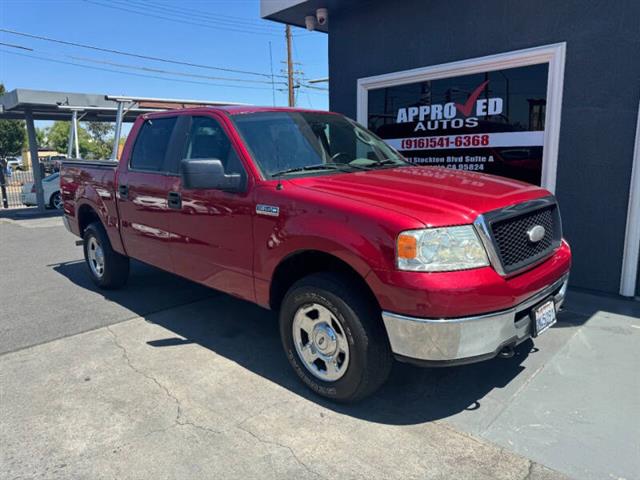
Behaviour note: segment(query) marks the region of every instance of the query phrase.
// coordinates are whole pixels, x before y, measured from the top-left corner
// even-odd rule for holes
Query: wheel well
[[[319,251],[304,251],[289,256],[280,263],[274,272],[270,289],[270,307],[274,310],[278,310],[285,295],[289,289],[295,282],[308,275],[321,272],[332,272],[348,277],[352,285],[370,298],[378,306],[377,299],[361,275],[347,263],[335,256]]]
[[[78,223],[81,237],[83,235],[84,231],[88,225],[96,221],[101,222],[100,218],[93,208],[87,205],[82,205],[78,212]]]

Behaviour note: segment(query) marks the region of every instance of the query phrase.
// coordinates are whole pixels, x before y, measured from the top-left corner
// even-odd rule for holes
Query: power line
[[[86,62],[96,63],[114,66],[120,68],[139,70],[154,73],[166,74],[180,76],[213,80],[230,81],[249,83],[268,84],[270,85],[274,82],[267,80],[262,80],[244,79],[229,77],[220,77],[195,74],[185,72],[181,72],[173,70],[167,70],[124,64],[102,60],[94,59],[86,57],[68,56],[69,58]],[[285,82],[279,81],[274,83],[285,84]]]
[[[196,14],[219,17],[230,21],[234,21],[248,23],[255,23],[255,21],[243,17],[221,14],[217,13],[213,14],[209,12],[188,7],[181,6],[180,8],[186,11],[190,11]],[[149,0],[134,0],[140,3],[147,3],[157,5],[162,2],[156,2]],[[163,8],[174,8],[170,7],[165,3]],[[279,27],[274,26],[272,27],[278,29]]]
[[[151,17],[173,22],[187,24],[211,29],[232,31],[237,33],[241,33],[257,35],[264,35],[271,36],[276,35],[273,33],[261,32],[218,26],[212,26],[214,25],[199,22],[195,22],[170,16],[166,16],[150,13],[148,9],[140,10],[135,10],[131,8],[128,8],[111,4],[107,4],[92,0],[84,0],[85,2],[107,8],[123,11],[140,15],[146,17]]]
[[[62,40],[44,36],[21,32],[0,28],[0,32],[8,33],[14,35],[45,41],[71,46],[83,48],[108,53],[121,55],[130,57],[192,67],[199,68],[251,75],[271,78],[271,74],[215,66],[200,64],[177,60],[163,58],[106,48],[98,47],[90,45]],[[284,75],[276,75],[277,77],[286,78]]]
[[[301,86],[305,87],[305,88],[322,91],[329,91],[329,89],[315,86],[307,84],[301,84]]]
[[[19,45],[6,43],[4,42],[0,42],[0,46],[1,45],[18,49],[20,49],[28,51],[34,51],[34,49],[27,47]]]
[[[272,33],[277,33],[278,27],[265,22],[259,23],[252,20],[248,20],[240,17],[234,17],[218,14],[213,14],[202,10],[198,10],[181,6],[176,6],[162,5],[157,2],[153,2],[148,0],[128,0],[127,4],[137,4],[147,9],[162,10],[164,15],[169,14],[177,14],[191,18],[195,15],[202,20],[207,20],[213,23],[218,23],[235,27],[239,27],[266,30]],[[119,3],[123,3],[121,0]]]
[[[178,79],[163,77],[155,75],[151,75],[129,72],[125,72],[118,70],[88,65],[84,65],[72,62],[61,60],[57,60],[36,55],[21,53],[10,51],[0,48],[1,52],[13,55],[33,58],[44,61],[95,70],[115,73],[132,76],[157,79],[176,82],[229,88],[271,90],[271,87],[250,86],[242,85],[228,85],[209,82],[205,82],[190,80]]]
[[[65,55],[37,50],[22,45],[10,44],[4,42],[0,42],[1,45],[23,50],[49,55],[60,55],[75,60],[86,62],[95,63],[113,66],[120,68],[139,70],[152,73],[169,74],[169,75],[182,76],[212,80],[231,81],[249,83],[267,84],[271,85],[278,83],[286,85],[284,81],[264,80],[243,79],[232,77],[222,77],[194,74],[185,72],[181,72],[173,70],[166,70],[120,63],[86,57],[82,57],[71,55]]]

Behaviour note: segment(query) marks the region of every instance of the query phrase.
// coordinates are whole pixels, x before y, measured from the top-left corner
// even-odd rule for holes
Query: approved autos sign
[[[405,155],[413,163],[492,173],[539,184],[541,176],[548,66],[543,64],[390,87],[369,91],[368,127]]]

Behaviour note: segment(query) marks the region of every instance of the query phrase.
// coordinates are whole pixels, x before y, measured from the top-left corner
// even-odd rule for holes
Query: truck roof
[[[143,116],[146,117],[163,116],[171,113],[182,112],[189,112],[218,111],[223,112],[229,115],[236,115],[261,112],[277,112],[281,111],[300,112],[311,112],[334,113],[321,110],[317,110],[304,108],[278,107],[268,106],[236,105],[234,106],[230,105],[228,106],[202,107],[180,109],[176,109],[168,111],[150,113]]]

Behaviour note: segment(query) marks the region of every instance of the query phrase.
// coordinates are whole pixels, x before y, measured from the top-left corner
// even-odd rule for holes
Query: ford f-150
[[[301,380],[318,394],[343,402],[359,400],[375,391],[386,379],[394,359],[426,366],[456,365],[509,355],[516,345],[543,332],[556,321],[556,312],[564,300],[571,260],[570,248],[562,236],[561,220],[555,197],[543,188],[496,176],[408,164],[400,154],[367,130],[340,114],[293,109],[236,106],[178,110],[142,115],[136,120],[119,161],[64,161],[60,172],[65,224],[82,242],[89,275],[100,288],[123,287],[129,274],[130,257],[280,313],[280,334],[287,358]]]

